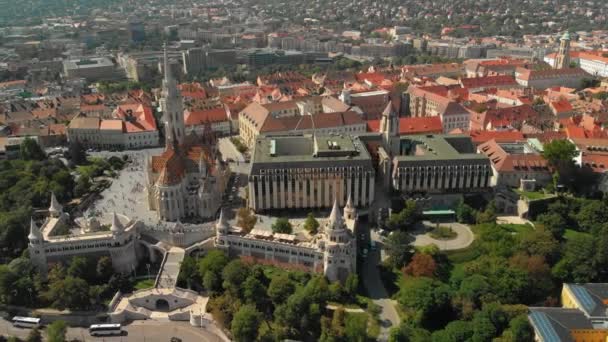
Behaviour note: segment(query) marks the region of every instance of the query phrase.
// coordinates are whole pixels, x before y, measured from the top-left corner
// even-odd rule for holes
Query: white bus
[[[90,335],[92,336],[115,335],[121,335],[122,333],[121,324],[95,324],[90,326],[89,331]]]
[[[17,327],[30,328],[36,328],[40,326],[40,318],[29,317],[15,316],[12,320],[13,325]]]

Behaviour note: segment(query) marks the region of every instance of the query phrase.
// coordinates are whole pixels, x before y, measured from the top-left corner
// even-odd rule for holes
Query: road
[[[129,341],[138,342],[169,342],[172,337],[178,337],[184,342],[201,342],[199,341],[211,342],[222,341],[219,337],[212,333],[203,329],[191,326],[188,322],[159,322],[148,320],[146,321],[135,321],[128,325],[123,326],[123,330],[127,332],[122,336],[100,337],[93,337],[89,335],[88,329],[75,327],[68,329],[67,336],[67,340],[77,339],[81,341],[112,342],[125,342]],[[11,323],[1,318],[0,323],[0,335],[16,336],[25,339],[31,330],[12,327]]]
[[[424,226],[431,227],[435,225],[429,222],[424,222],[424,225],[419,225],[413,234],[415,237],[414,246],[423,246],[433,244],[437,245],[440,250],[457,250],[469,247],[474,240],[474,235],[468,226],[456,222],[450,223],[442,223],[439,225],[449,227],[458,234],[453,240],[438,240],[431,237]]]
[[[378,266],[381,262],[380,257],[380,251],[381,243],[376,234],[371,234],[368,225],[362,225],[363,240],[359,235],[360,243],[367,244],[372,237],[375,240],[378,247],[376,250],[369,250],[368,256],[363,260],[362,273],[363,283],[368,292],[368,296],[372,299],[375,304],[381,307],[380,317],[381,323],[381,329],[379,337],[379,341],[387,341],[391,327],[399,326],[400,318],[395,308],[396,302],[391,300],[382,282]]]

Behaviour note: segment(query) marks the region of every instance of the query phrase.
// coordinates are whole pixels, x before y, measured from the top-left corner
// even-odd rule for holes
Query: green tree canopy
[[[550,142],[543,145],[543,156],[549,163],[555,167],[560,167],[566,164],[572,163],[573,158],[577,156],[576,146],[568,140],[564,139],[555,139]]]
[[[66,322],[61,320],[57,320],[48,325],[46,330],[47,338],[49,342],[66,342],[66,336],[67,326]]]
[[[312,235],[313,235],[317,234],[319,226],[319,223],[314,216],[313,213],[309,213],[306,219],[304,224],[304,228]]]
[[[410,259],[413,253],[410,244],[413,240],[410,234],[402,231],[394,231],[386,238],[384,248],[388,256],[387,262],[393,267],[399,269],[405,265]]]
[[[21,159],[26,160],[38,160],[40,161],[46,159],[46,155],[36,140],[32,139],[33,138],[26,137],[21,143],[20,147],[20,151]]]
[[[256,339],[262,319],[261,313],[252,305],[243,305],[234,316],[231,326],[231,330],[234,340],[238,342],[252,342]]]
[[[272,225],[272,231],[276,233],[292,234],[292,226],[288,219],[286,218],[281,217],[276,220]]]

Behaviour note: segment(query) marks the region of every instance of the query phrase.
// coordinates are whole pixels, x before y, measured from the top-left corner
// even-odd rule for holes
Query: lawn
[[[500,224],[500,228],[501,227],[513,233],[517,233],[520,234],[529,232],[533,230],[534,229],[532,225],[528,224]]]
[[[444,226],[437,226],[431,230],[430,235],[433,238],[439,240],[451,240],[457,237],[457,233],[453,231],[450,227]]]
[[[148,289],[154,287],[154,279],[143,279],[145,280],[140,280],[135,283],[134,286],[135,290],[139,290]]]
[[[565,233],[564,234],[564,238],[567,240],[571,239],[576,236],[587,236],[591,235],[589,233],[581,232],[576,231],[571,229],[566,229]]]
[[[548,198],[555,196],[552,194],[545,194],[544,192],[540,191],[528,191],[514,190],[519,194],[527,198],[530,200],[536,200]]]

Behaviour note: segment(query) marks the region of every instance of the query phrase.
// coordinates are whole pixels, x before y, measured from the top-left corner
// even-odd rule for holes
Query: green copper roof
[[[561,40],[571,40],[569,31],[567,31],[569,30],[565,31],[561,38]]]

